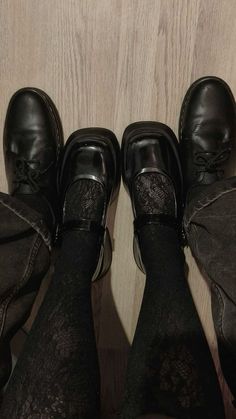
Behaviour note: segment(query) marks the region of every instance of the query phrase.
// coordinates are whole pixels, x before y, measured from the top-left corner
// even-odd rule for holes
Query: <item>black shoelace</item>
[[[53,163],[53,161],[45,170],[41,171],[40,170],[40,161],[36,160],[29,160],[22,158],[16,160],[15,167],[15,177],[14,184],[16,185],[16,189],[17,189],[23,184],[28,185],[31,187],[32,191],[36,193],[40,191],[39,181],[41,176],[46,173]],[[31,166],[33,165],[34,167]]]
[[[219,171],[219,166],[220,166],[227,161],[230,155],[231,149],[230,147],[225,149],[218,152],[214,152],[204,151],[196,152],[194,156],[194,163],[197,166],[202,167],[196,172],[198,173],[205,172],[212,173],[217,172],[224,173],[224,172],[221,168]]]

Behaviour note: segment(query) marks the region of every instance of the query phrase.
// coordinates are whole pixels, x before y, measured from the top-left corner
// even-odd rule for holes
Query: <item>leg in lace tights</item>
[[[121,419],[133,419],[146,414],[160,414],[176,418],[187,419],[220,419],[224,418],[223,405],[217,378],[210,352],[196,311],[184,273],[184,258],[176,231],[170,227],[158,225],[146,225],[141,229],[139,237],[142,258],[146,271],[146,282],[144,294],[136,331],[130,355],[128,366],[125,397],[121,414]],[[159,213],[157,212],[171,213],[173,207],[168,192],[168,184],[163,185],[163,179],[154,177],[158,175],[141,175],[136,186],[136,207],[138,212]]]
[[[62,245],[55,268],[55,273],[48,291],[35,322],[22,354],[18,362],[6,392],[0,414],[1,419],[52,419],[67,418],[94,419],[99,418],[99,370],[93,324],[91,302],[91,279],[98,261],[100,247],[98,233],[79,231],[71,231],[64,234]],[[76,217],[84,217],[84,214],[98,220],[103,206],[103,194],[100,186],[92,182],[80,181],[81,183],[72,187],[67,211],[68,219]]]

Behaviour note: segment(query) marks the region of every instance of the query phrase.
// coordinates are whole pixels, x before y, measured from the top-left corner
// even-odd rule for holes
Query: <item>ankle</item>
[[[86,231],[76,230],[78,231],[69,230],[64,233],[63,232],[61,253],[63,253],[63,259],[62,263],[66,267],[62,269],[74,270],[76,275],[77,276],[81,276],[92,277],[96,269],[98,262],[100,254],[101,248],[101,237],[96,232]]]
[[[78,220],[81,219],[86,219],[94,221],[99,224],[102,220],[103,211],[104,207],[105,197],[103,188],[101,184],[95,181],[91,180],[84,179],[78,181],[72,185],[67,193],[66,203],[65,210],[65,222]]]
[[[175,214],[175,197],[174,192],[173,185],[171,181],[167,176],[156,173],[145,173],[138,176],[134,183],[134,202],[137,215],[144,214],[164,214],[172,216],[176,215]]]

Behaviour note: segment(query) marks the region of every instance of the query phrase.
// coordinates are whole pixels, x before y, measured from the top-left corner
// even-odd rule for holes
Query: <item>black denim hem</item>
[[[215,183],[202,188],[200,191],[196,189],[196,195],[186,206],[183,222],[188,244],[200,268],[203,268],[211,282],[211,290],[212,312],[217,339],[218,347],[222,370],[234,397],[236,398],[236,275],[236,177],[232,177]]]
[[[30,208],[25,204],[14,197],[10,196],[7,194],[0,192],[0,205],[4,206],[14,213],[21,219],[27,223],[41,236],[44,242],[49,249],[51,249],[51,235],[43,220],[41,215],[34,210]]]
[[[219,181],[211,185],[208,185],[199,192],[196,197],[191,200],[186,207],[185,210],[183,221],[184,228],[187,233],[190,224],[197,215],[207,207],[212,204],[224,195],[229,193],[236,192],[236,176],[230,178]]]

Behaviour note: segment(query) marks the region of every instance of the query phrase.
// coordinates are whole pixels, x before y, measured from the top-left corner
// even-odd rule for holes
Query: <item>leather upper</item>
[[[111,131],[101,128],[88,128],[79,130],[73,133],[68,140],[64,150],[59,179],[60,196],[62,201],[62,206],[65,207],[67,191],[76,182],[81,179],[90,179],[101,183],[106,192],[106,205],[104,209],[103,222],[105,225],[105,220],[107,207],[117,191],[120,180],[120,169],[119,165],[120,155],[120,151],[118,142],[115,136]]]
[[[132,124],[128,126],[124,133],[122,146],[123,178],[125,185],[128,190],[132,200],[134,216],[136,216],[136,212],[134,207],[133,192],[132,193],[134,179],[141,173],[150,173],[155,172],[163,174],[171,179],[173,185],[174,193],[176,200],[176,217],[178,217],[182,203],[182,175],[178,150],[178,143],[176,137],[169,127],[163,124],[156,122],[141,122]]]
[[[209,184],[221,179],[223,176],[224,170],[229,159],[235,134],[235,102],[231,91],[227,84],[221,79],[214,77],[205,77],[196,81],[189,89],[183,102],[180,118],[179,132],[186,191],[190,186]]]
[[[54,210],[57,205],[56,179],[58,162],[63,142],[62,130],[60,120],[56,109],[50,98],[41,90],[33,88],[24,88],[15,93],[10,101],[5,121],[4,136],[4,153],[6,173],[10,195],[39,193],[44,196]]]

